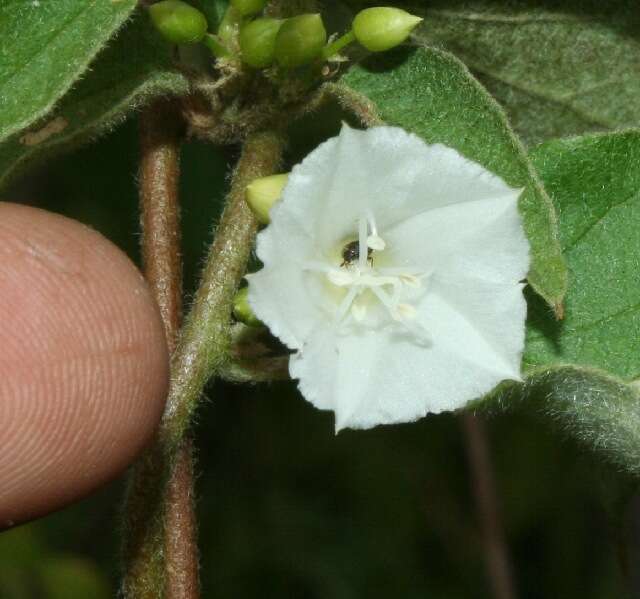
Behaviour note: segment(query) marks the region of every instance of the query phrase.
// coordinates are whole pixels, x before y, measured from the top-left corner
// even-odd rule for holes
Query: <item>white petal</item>
[[[511,190],[501,179],[493,175],[479,165],[466,159],[454,150],[438,144],[428,145],[416,136],[396,127],[376,127],[363,132],[343,125],[340,135],[323,143],[291,172],[281,203],[281,208],[290,212],[307,231],[318,238],[320,246],[326,250],[348,237],[357,238],[358,220],[365,214],[373,214],[380,230],[423,211],[447,205],[503,195]]]
[[[377,424],[412,421],[430,412],[456,409],[491,390],[501,379],[519,379],[526,307],[519,282],[526,274],[529,262],[528,247],[517,206],[519,191],[451,149],[438,145],[428,146],[422,140],[397,128],[382,127],[362,132],[344,127],[339,137],[326,142],[293,169],[281,201],[271,212],[272,222],[258,238],[257,254],[266,267],[250,279],[249,301],[257,315],[286,345],[299,351],[290,360],[290,370],[305,397],[317,407],[336,411],[336,427],[369,428]],[[377,273],[360,274],[359,283],[369,286],[370,311],[358,303],[357,290],[344,276],[329,283],[327,271],[338,266],[340,242],[360,238],[361,262],[365,262],[365,240],[376,253],[373,263],[389,277],[407,275],[401,286],[406,295],[390,297],[380,285],[389,283]],[[400,324],[370,317],[377,296],[402,318]],[[358,226],[366,219],[376,219],[368,240]],[[340,324],[334,319],[338,305],[351,314]]]
[[[384,233],[388,243],[387,258],[391,263],[423,267],[427,272],[442,273],[450,277],[469,277],[501,283],[514,283],[525,278],[529,268],[529,245],[523,230],[521,217],[517,207],[519,191],[513,190],[506,195],[460,204],[456,204],[423,213],[408,219]]]
[[[326,296],[326,288],[321,282],[326,275],[307,271],[304,265],[322,258],[314,245],[314,241],[298,224],[287,211],[281,212],[278,205],[272,211],[272,223],[257,236],[257,254],[265,266],[261,271],[246,277],[249,281],[248,301],[257,317],[268,325],[273,334],[289,347],[293,349],[300,348],[311,331],[316,327],[318,322],[327,319],[327,311],[331,312],[336,302]]]
[[[328,329],[319,329],[308,341],[301,352],[292,357],[290,363],[291,376],[299,379],[299,387],[305,398],[318,408],[336,411],[336,431],[345,428],[370,428],[377,425],[412,421],[431,413],[457,409],[488,392],[506,377],[504,372],[492,370],[490,362],[480,364],[473,355],[468,357],[436,341],[425,345],[416,344],[414,338],[397,330],[365,331],[359,334],[339,335]]]
[[[526,316],[526,303],[522,291],[523,285],[495,284],[477,280],[467,281],[434,276],[430,281],[429,290],[418,306],[420,322],[437,344],[441,345],[464,360],[472,362],[479,368],[495,373],[501,379],[519,380],[521,358],[524,347],[524,323]]]

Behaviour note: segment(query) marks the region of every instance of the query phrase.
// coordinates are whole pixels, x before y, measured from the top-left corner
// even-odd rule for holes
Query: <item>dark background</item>
[[[390,597],[444,599],[491,597],[459,419],[451,414],[429,417],[417,423],[334,435],[332,415],[315,410],[297,393],[294,383],[255,386],[211,385],[197,417],[198,478],[197,485],[204,598],[268,598],[338,599]],[[488,423],[489,439],[520,598],[626,598],[623,570],[625,543],[619,532],[628,528],[621,505],[627,483],[524,408],[516,414],[494,416]],[[123,491],[123,478],[82,502],[46,518],[0,534],[0,599],[100,599],[114,596],[118,578],[118,517]],[[19,182],[3,199],[28,202],[73,217],[98,229],[138,261],[136,178],[137,150],[136,125],[134,119],[98,143],[54,161]],[[186,290],[190,295],[219,210],[235,151],[189,143],[183,151],[182,209]],[[303,153],[324,133],[301,127],[291,156]]]

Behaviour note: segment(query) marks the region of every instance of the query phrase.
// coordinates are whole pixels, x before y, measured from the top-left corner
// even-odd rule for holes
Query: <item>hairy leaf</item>
[[[542,303],[531,298],[525,364],[529,367],[551,364],[570,363],[601,368],[629,381],[640,376],[640,132],[630,131],[550,142],[535,149],[532,157],[556,205],[560,218],[561,243],[568,263],[571,283],[566,299],[565,319],[556,323]]]
[[[155,34],[145,18],[140,18],[128,26],[97,60],[91,70],[61,102],[55,110],[29,131],[17,134],[0,145],[0,188],[4,186],[12,176],[21,170],[31,161],[74,147],[108,130],[121,121],[133,110],[159,95],[178,94],[187,92],[187,79],[172,68],[170,60],[170,47]]]
[[[526,231],[532,247],[532,262],[529,278],[530,285],[556,310],[560,311],[566,288],[566,271],[557,236],[556,217],[550,200],[546,194],[522,147],[510,129],[505,114],[458,60],[447,53],[433,49],[419,48],[408,55],[405,50],[387,53],[352,69],[345,75],[337,92],[343,103],[355,109],[363,121],[373,124],[379,119],[414,132],[430,143],[440,142],[455,148],[464,155],[504,178],[512,186],[525,188],[520,205]]]
[[[0,140],[26,127],[50,111],[54,104],[82,74],[99,51],[135,9],[136,0],[4,0],[0,5]]]
[[[567,366],[538,371],[521,384],[506,384],[493,400],[480,403],[481,408],[492,410],[498,406],[508,410],[525,406],[530,409],[534,409],[557,425],[564,432],[620,468],[635,475],[640,475],[640,394],[636,386],[627,384],[594,370]]]
[[[437,0],[428,3],[420,2],[417,7],[427,17],[419,35],[425,41],[441,45],[458,56],[481,80],[507,110],[513,125],[527,143],[590,131],[640,124],[640,104],[637,100],[640,90],[640,12],[636,0],[571,0],[560,2],[545,0]]]
[[[637,380],[640,375],[640,220],[640,132],[631,131],[548,142],[536,149],[531,156],[554,201],[560,217],[560,236],[568,264],[571,283],[566,298],[565,320],[557,322],[539,298],[530,297],[524,367],[527,378],[523,385],[506,384],[494,395],[502,405],[509,408],[522,402],[550,417],[572,436],[603,455],[617,465],[635,474],[640,474],[640,387]]]

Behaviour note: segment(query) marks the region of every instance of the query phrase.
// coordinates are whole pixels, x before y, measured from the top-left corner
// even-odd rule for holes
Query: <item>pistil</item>
[[[316,262],[307,264],[307,270],[323,272],[330,284],[348,290],[336,309],[335,317],[336,322],[341,324],[349,315],[358,323],[362,323],[366,318],[371,298],[363,299],[363,295],[367,290],[379,301],[394,322],[400,323],[414,333],[416,328],[421,329],[420,325],[415,322],[417,311],[413,305],[401,301],[404,288],[419,289],[423,287],[423,280],[427,275],[419,270],[408,267],[375,267],[375,253],[384,250],[387,245],[379,233],[372,214],[368,213],[358,221],[358,257],[353,256],[353,261],[345,261],[338,267]]]

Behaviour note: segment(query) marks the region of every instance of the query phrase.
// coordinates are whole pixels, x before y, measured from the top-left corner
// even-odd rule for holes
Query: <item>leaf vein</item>
[[[569,242],[564,248],[567,253],[573,250],[581,243],[584,238],[591,230],[605,219],[613,209],[622,206],[639,197],[637,192],[629,196],[625,199],[607,206],[602,214],[588,225],[577,237]]]

